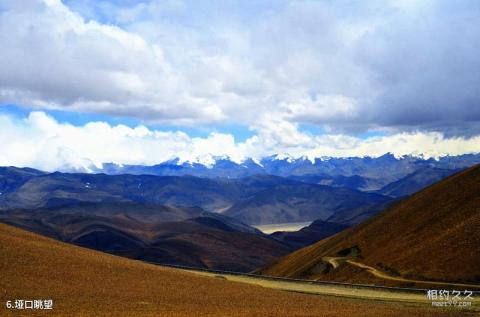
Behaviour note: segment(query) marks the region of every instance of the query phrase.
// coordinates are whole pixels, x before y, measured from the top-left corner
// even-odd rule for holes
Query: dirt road
[[[335,269],[343,263],[345,263],[363,269],[378,278],[395,281],[411,283],[443,286],[456,287],[462,289],[469,289],[478,290],[480,289],[480,285],[474,284],[454,283],[435,281],[409,279],[398,276],[391,275],[383,271],[376,268],[357,261],[352,260],[352,258],[344,257],[323,257],[322,260],[331,264],[333,267]]]

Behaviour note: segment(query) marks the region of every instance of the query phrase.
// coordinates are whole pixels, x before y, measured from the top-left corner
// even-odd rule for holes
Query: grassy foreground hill
[[[479,285],[480,281],[480,176],[480,164],[437,183],[398,203],[363,223],[290,254],[261,272],[267,275],[321,279],[380,284],[415,285],[424,287],[429,284],[420,281],[459,283]],[[447,288],[447,284],[436,284]]]
[[[42,315],[79,316],[381,316],[456,316],[458,311],[449,312],[420,306],[318,296],[287,292],[227,281],[222,279],[198,276],[184,271],[160,267],[66,244],[61,242],[6,225],[0,223],[0,249],[2,253],[0,260],[0,300],[2,304],[0,315],[11,315],[18,316],[21,311],[7,309],[4,304],[7,300],[22,299],[53,299],[53,311],[33,311]]]

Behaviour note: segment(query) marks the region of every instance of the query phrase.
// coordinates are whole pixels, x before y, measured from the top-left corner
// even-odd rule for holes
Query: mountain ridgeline
[[[423,168],[431,168],[447,170],[459,170],[480,163],[480,154],[468,154],[456,156],[446,156],[435,159],[427,159],[411,156],[396,157],[388,153],[379,157],[361,157],[339,158],[328,157],[312,159],[276,155],[264,158],[258,161],[247,159],[241,163],[237,163],[227,158],[212,158],[212,162],[209,166],[196,162],[182,162],[178,159],[171,160],[152,166],[105,164],[100,168],[92,166],[91,171],[98,173],[117,175],[123,174],[169,176],[182,176],[187,175],[212,178],[220,177],[235,178],[243,178],[249,176],[261,174],[292,178],[300,181],[336,187],[345,187],[365,191],[379,190],[391,183],[399,180]]]
[[[392,198],[376,194],[362,192],[346,188],[337,188],[321,185],[303,183],[286,178],[266,175],[259,175],[238,179],[217,178],[213,179],[185,176],[119,175],[91,174],[70,174],[57,172],[50,174],[40,174],[24,180],[12,190],[5,191],[0,197],[0,210],[51,208],[88,202],[95,203],[121,203],[134,202],[153,205],[164,205],[182,207],[199,207],[207,211],[221,213],[249,224],[262,224],[288,222],[311,221],[319,219],[325,220],[334,214],[341,212],[363,212],[365,208],[376,213]]]

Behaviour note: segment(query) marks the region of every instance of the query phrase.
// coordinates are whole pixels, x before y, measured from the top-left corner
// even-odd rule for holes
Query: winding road
[[[437,281],[421,280],[410,279],[404,278],[400,276],[394,276],[389,274],[374,267],[355,261],[348,257],[323,257],[322,260],[332,265],[335,270],[340,264],[345,263],[362,269],[376,277],[382,279],[396,281],[401,282],[421,284],[432,285],[455,287],[466,289],[480,289],[480,285],[476,284],[454,283]]]

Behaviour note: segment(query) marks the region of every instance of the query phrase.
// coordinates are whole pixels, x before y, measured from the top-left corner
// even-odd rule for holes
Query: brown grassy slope
[[[163,268],[70,245],[2,224],[0,224],[0,303],[0,315],[18,315],[22,311],[14,310],[7,310],[4,305],[7,300],[20,299],[54,299],[54,310],[45,313],[49,315],[76,316],[101,316],[105,315],[120,316],[455,316],[459,310],[449,313],[441,310],[414,306],[333,298],[286,292],[250,285],[231,282],[215,278],[198,276],[178,270]]]
[[[358,225],[308,247],[299,250],[283,258],[261,272],[267,275],[329,279],[359,282],[381,282],[358,269],[346,264],[331,272],[321,274],[314,268],[319,268],[324,256],[338,256],[339,251],[356,246],[360,247],[360,255],[358,261],[378,268],[386,266],[397,270],[402,276],[417,279],[440,280],[455,282],[480,282],[480,164],[431,186],[389,208],[380,214]]]

